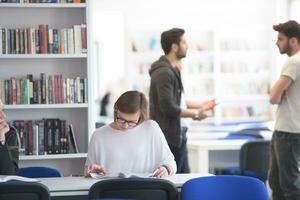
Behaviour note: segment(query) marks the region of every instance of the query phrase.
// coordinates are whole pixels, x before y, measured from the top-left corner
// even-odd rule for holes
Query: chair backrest
[[[240,167],[241,173],[242,175],[246,175],[253,176],[252,174],[256,175],[256,177],[263,181],[265,181],[266,180],[269,167],[269,157],[270,145],[270,141],[262,140],[258,140],[256,141],[250,141],[246,143],[241,147],[240,154]]]
[[[181,192],[181,200],[234,200],[268,200],[268,194],[266,186],[259,180],[251,177],[239,176],[224,175],[220,176],[214,176],[204,177],[192,179],[184,183]]]
[[[20,168],[18,171],[18,176],[21,176],[31,178],[39,178],[56,177],[61,177],[61,175],[59,171],[53,168],[45,167],[23,167],[25,168]]]
[[[16,181],[7,181],[9,182],[4,182],[0,183],[0,199],[3,200],[50,200],[50,196],[48,188],[46,186],[39,183],[26,182]]]
[[[92,185],[89,191],[89,200],[100,199],[120,199],[151,200],[155,199],[156,200],[177,200],[178,192],[174,184],[169,181],[160,179],[146,178],[125,178],[123,179],[118,179],[102,180]]]

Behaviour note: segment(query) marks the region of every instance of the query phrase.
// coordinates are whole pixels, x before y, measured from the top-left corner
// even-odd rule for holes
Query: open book
[[[39,180],[31,178],[24,177],[20,176],[0,176],[0,182],[6,182],[12,180],[22,181],[27,182],[38,182]]]
[[[90,173],[91,177],[95,179],[101,179],[118,178],[127,178],[132,177],[149,178],[156,178],[153,176],[153,172],[152,174],[147,174],[143,173],[145,174],[140,173],[142,174],[130,173],[125,173],[119,172],[121,173],[99,173],[101,174],[97,173]]]

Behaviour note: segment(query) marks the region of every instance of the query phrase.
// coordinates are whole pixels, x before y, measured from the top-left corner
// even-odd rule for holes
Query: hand
[[[153,172],[153,176],[158,178],[162,178],[168,176],[168,170],[165,168],[167,167],[161,166],[159,167]]]
[[[101,173],[105,174],[106,173],[104,168],[96,164],[91,164],[93,165],[89,165],[86,169],[86,176],[91,176],[88,174],[92,173],[96,173],[101,174]]]
[[[215,101],[215,99],[213,99],[202,103],[200,109],[199,107],[199,111],[204,111],[211,110],[217,105]]]
[[[193,120],[202,120],[213,115],[212,113],[214,112],[210,111],[212,112],[206,111],[204,111],[200,109],[197,110],[198,114],[193,117]]]

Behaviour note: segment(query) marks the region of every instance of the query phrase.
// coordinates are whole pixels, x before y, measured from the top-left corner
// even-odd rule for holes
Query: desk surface
[[[243,144],[247,142],[249,140],[191,140],[193,141],[188,141],[188,147],[192,149],[203,150],[239,150]]]
[[[40,179],[42,184],[46,185],[49,189],[51,196],[64,196],[83,195],[87,195],[90,187],[95,183],[99,181],[101,181],[101,179],[96,179],[80,177],[62,177],[60,178],[38,178]],[[211,174],[176,174],[166,178],[165,179],[170,181],[174,183],[175,184],[177,188],[181,188],[182,185],[187,181],[193,178],[200,177],[211,176]]]

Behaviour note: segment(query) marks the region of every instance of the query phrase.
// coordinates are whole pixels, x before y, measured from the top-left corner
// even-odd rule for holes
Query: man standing
[[[300,52],[300,25],[295,21],[288,21],[288,22],[276,25],[273,26],[273,29],[278,32],[278,35],[276,44],[278,47],[281,54],[286,54],[289,56],[282,68],[280,77],[272,88],[270,94],[270,103],[279,105],[277,110],[275,128],[271,144],[271,155],[269,175],[269,181],[273,196],[273,200],[300,200],[300,133]]]
[[[181,61],[182,58],[186,57],[188,46],[185,38],[183,29],[174,28],[161,33],[161,45],[165,55],[160,57],[157,61],[153,63],[149,72],[151,77],[150,92],[150,118],[158,122],[166,138],[170,148],[175,158],[177,166],[177,173],[189,173],[190,171],[188,160],[186,143],[187,141],[186,134],[187,128],[181,126],[181,118],[192,118],[196,120],[200,120],[208,117],[215,105],[215,101],[213,100],[201,104],[194,102],[185,101],[183,94],[183,86],[182,84],[180,70],[182,66]]]

